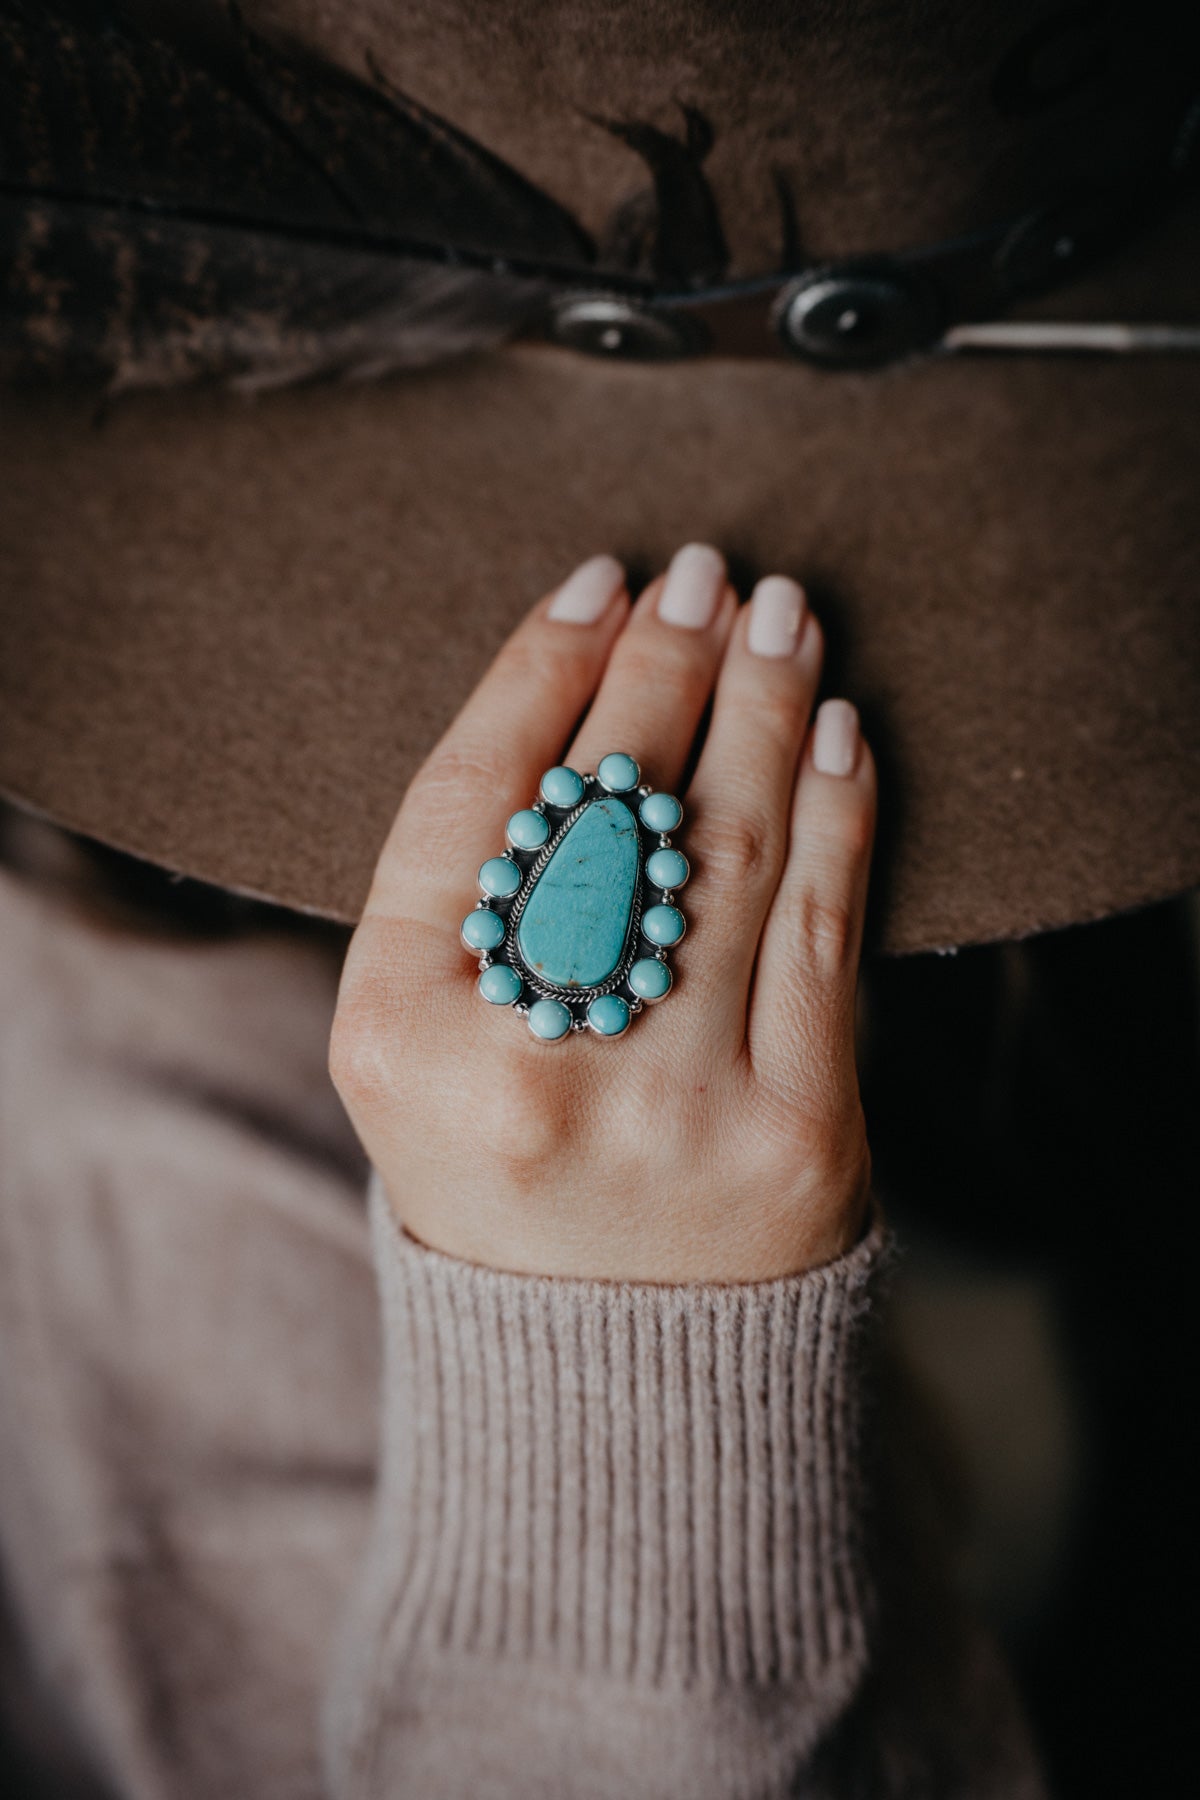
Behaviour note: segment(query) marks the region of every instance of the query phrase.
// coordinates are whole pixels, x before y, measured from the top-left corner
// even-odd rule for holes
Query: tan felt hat
[[[689,538],[720,544],[740,580],[781,569],[805,581],[831,640],[829,685],[860,703],[885,784],[873,942],[890,951],[952,946],[1088,919],[1182,889],[1200,880],[1200,530],[1200,218],[1194,197],[1200,69],[1182,7],[887,0],[531,0],[501,8],[450,0],[264,0],[252,6],[0,2],[0,233],[6,246],[0,339],[0,790],[70,826],[191,876],[352,920],[403,786],[518,617],[586,555],[609,549],[645,577]]]

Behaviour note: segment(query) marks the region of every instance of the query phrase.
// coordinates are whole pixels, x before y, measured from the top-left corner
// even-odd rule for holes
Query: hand
[[[794,582],[771,577],[741,610],[716,551],[689,545],[632,608],[618,564],[597,557],[531,611],[410,785],[387,842],[344,971],[330,1054],[334,1080],[403,1226],[427,1247],[514,1272],[658,1282],[761,1280],[814,1267],[850,1248],[863,1228],[870,1171],[854,1061],[855,989],[876,798],[874,763],[847,702],[830,701],[811,719],[822,660],[822,633]],[[613,1042],[585,1033],[543,1045],[507,1007],[487,1005],[476,991],[477,965],[459,942],[460,922],[477,900],[476,870],[502,847],[505,818],[531,802],[543,771],[561,762],[587,772],[610,750],[629,751],[655,789],[682,794],[686,815],[676,839],[693,866],[681,900],[690,928],[673,959],[676,987]],[[680,789],[710,699],[712,718],[687,792]]]

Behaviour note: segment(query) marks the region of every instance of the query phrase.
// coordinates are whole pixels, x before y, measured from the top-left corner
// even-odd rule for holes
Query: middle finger
[[[689,544],[675,554],[664,578],[651,584],[639,600],[610,656],[599,689],[566,759],[578,770],[595,769],[605,753],[625,751],[641,764],[644,779],[659,788],[674,790],[685,771],[695,735],[711,694],[737,611],[737,600],[720,553],[707,545]]]

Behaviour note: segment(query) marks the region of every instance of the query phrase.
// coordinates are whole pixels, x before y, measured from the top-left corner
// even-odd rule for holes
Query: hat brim
[[[1,420],[0,789],[72,827],[189,875],[341,920],[357,917],[379,846],[407,781],[521,613],[583,557],[607,548],[647,576],[688,538],[718,542],[741,577],[782,569],[806,582],[830,638],[829,685],[859,702],[882,766],[884,827],[871,942],[896,952],[1015,936],[1137,905],[1200,881],[1200,549],[1194,487],[1200,441],[1200,358],[927,360],[869,375],[828,374],[799,365],[698,361],[647,369],[527,347],[373,386],[312,388],[250,399],[213,391],[122,398],[99,416],[94,395],[8,395]],[[1109,315],[1120,285],[1055,296],[1050,312]],[[1171,288],[1188,291],[1176,251]]]

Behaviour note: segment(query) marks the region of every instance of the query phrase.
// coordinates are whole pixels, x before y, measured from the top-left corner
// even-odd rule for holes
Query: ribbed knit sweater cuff
[[[372,1208],[385,1331],[384,1445],[374,1573],[390,1591],[390,1641],[444,1653],[536,1660],[659,1687],[812,1682],[862,1656],[868,1586],[864,1569],[859,1391],[869,1303],[883,1236],[879,1223],[853,1251],[824,1269],[760,1284],[659,1286],[518,1276],[470,1265],[421,1247],[402,1232],[376,1180]]]

